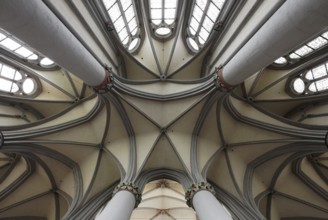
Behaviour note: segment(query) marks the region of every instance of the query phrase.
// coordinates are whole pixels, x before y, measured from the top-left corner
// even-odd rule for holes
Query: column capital
[[[130,182],[123,182],[119,184],[114,188],[113,195],[120,191],[124,190],[127,191],[131,192],[135,197],[136,202],[135,207],[136,208],[140,203],[142,199],[141,197],[141,193],[138,187],[134,183]]]
[[[114,78],[112,74],[109,70],[106,70],[105,75],[105,77],[103,81],[100,85],[96,86],[93,87],[94,91],[100,94],[101,94],[105,93],[109,91],[113,85]]]
[[[221,64],[220,66],[216,68],[215,76],[216,82],[215,82],[217,86],[218,87],[222,89],[227,90],[227,91],[232,88],[232,85],[231,85],[224,80],[223,77],[223,67]]]
[[[213,186],[206,182],[201,182],[197,183],[193,183],[186,192],[185,195],[185,199],[187,200],[187,204],[188,206],[193,208],[192,201],[193,198],[196,193],[202,190],[205,190],[210,192],[214,195],[216,194],[214,189]]]

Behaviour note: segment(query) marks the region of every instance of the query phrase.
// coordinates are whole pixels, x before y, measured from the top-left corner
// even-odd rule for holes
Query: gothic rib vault
[[[0,5],[0,28],[59,64],[49,68],[33,65],[0,47],[0,62],[30,74],[37,83],[38,89],[35,95],[18,95],[0,92],[0,220],[93,219],[112,197],[113,192],[118,184],[135,184],[141,191],[148,182],[164,179],[174,185],[178,197],[192,185],[207,182],[212,185],[218,199],[229,211],[234,219],[303,220],[323,220],[328,218],[328,161],[327,142],[328,114],[327,93],[323,92],[317,95],[297,96],[290,94],[290,77],[301,71],[327,59],[327,50],[293,68],[276,69],[263,61],[279,58],[254,46],[252,56],[263,55],[254,66],[236,61],[240,52],[248,46],[252,39],[280,9],[288,5],[287,1],[233,0],[222,27],[213,31],[204,47],[192,52],[185,41],[186,35],[185,31],[194,1],[179,0],[179,11],[173,35],[165,40],[154,37],[148,22],[147,1],[133,1],[139,22],[141,40],[139,49],[130,53],[102,20],[98,7],[101,1],[95,0],[29,0],[1,0]],[[141,217],[151,210],[154,219],[164,216],[169,219],[178,219],[186,209],[177,204],[175,210],[138,208],[136,215]],[[39,32],[31,31],[39,20],[41,15],[46,20],[57,19],[60,25],[45,28]],[[243,67],[243,72],[228,83],[223,81],[225,68],[231,70],[232,66]],[[306,28],[306,24],[302,24],[302,32],[307,32],[307,39],[294,39],[303,43],[319,33],[327,30],[327,18],[316,33]],[[29,9],[30,5],[35,4],[49,14],[35,12],[35,16],[20,20]],[[318,4],[308,10],[312,13],[327,11],[327,3],[318,0]],[[68,43],[60,47],[54,45],[62,40],[61,35],[67,36]],[[288,46],[297,43],[285,36]],[[53,37],[50,45],[43,33]],[[266,42],[273,51],[278,45]],[[87,71],[96,69],[100,66],[101,73]],[[242,59],[254,62],[251,56]],[[286,55],[288,51],[282,51],[278,56]],[[272,28],[270,34],[275,35],[276,29]],[[105,87],[98,84],[105,79]],[[173,181],[179,182],[182,186],[175,186]]]

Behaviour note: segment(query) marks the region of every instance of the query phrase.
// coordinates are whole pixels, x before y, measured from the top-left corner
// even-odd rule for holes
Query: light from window
[[[304,45],[293,51],[287,56],[281,57],[275,61],[273,62],[276,64],[287,64],[289,59],[294,61],[299,60],[310,55],[324,47],[328,45],[328,32],[326,32],[318,36],[314,39]],[[285,62],[280,62],[280,63],[278,62],[283,60],[284,59],[287,61]]]
[[[274,61],[274,63],[279,64],[286,64],[287,62],[286,58],[282,57],[278,58],[278,59]]]
[[[163,36],[167,35],[171,33],[171,30],[168,28],[163,27],[161,28],[156,29],[156,31],[155,32],[159,35],[163,35]]]
[[[198,45],[195,41],[195,40],[189,37],[190,38],[187,38],[188,45],[189,43],[191,47],[196,51],[200,50],[199,49],[199,46]]]
[[[54,62],[48,58],[43,58],[42,60],[41,58],[40,64],[43,66],[49,66],[54,64]]]
[[[37,61],[39,60],[45,62],[44,59],[48,60],[50,59],[46,58],[41,59],[39,55],[26,45],[25,44],[20,42],[13,37],[13,36],[1,29],[0,30],[0,47],[1,47],[12,53],[20,58],[22,58],[26,59],[30,61]],[[52,66],[54,63],[52,60],[50,64],[39,63],[45,67],[47,67]]]
[[[328,62],[323,64],[322,64],[311,69],[306,71],[307,72],[302,73],[298,76],[292,81],[292,91],[298,95],[307,94],[314,94],[319,92],[326,91],[328,90]]]
[[[296,50],[295,53],[301,57],[303,57],[307,55],[313,51],[314,50],[306,45]]]
[[[134,51],[138,46],[141,39],[138,37],[139,31],[135,9],[132,0],[102,0],[106,10],[110,18],[116,32],[120,40],[124,47],[128,48],[130,52]],[[140,40],[135,41],[136,39]]]
[[[23,91],[24,93],[29,95],[29,94],[33,93],[33,92],[35,89],[35,85],[34,81],[30,78],[26,78],[23,83],[22,85],[23,89]]]
[[[296,93],[301,94],[305,91],[305,85],[303,80],[299,78],[296,78],[293,83],[293,88]]]
[[[0,91],[12,94],[16,94],[23,95],[21,94],[31,95],[35,92],[36,88],[36,82],[31,78],[12,67],[2,63],[0,63]]]
[[[192,13],[189,24],[188,31],[190,37],[194,39],[193,43],[189,42],[191,46],[194,51],[198,51],[207,41],[210,34],[211,33],[221,11],[225,3],[225,0],[196,0],[196,4],[194,5]],[[197,47],[192,45],[196,42]]]
[[[176,18],[178,0],[149,0],[150,12],[151,23],[156,35],[163,38],[165,37],[169,37],[172,33],[172,32]]]

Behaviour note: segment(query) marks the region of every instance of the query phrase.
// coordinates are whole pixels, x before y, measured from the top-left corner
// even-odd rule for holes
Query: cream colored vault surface
[[[289,1],[240,0],[230,1],[231,7],[199,52],[192,51],[186,42],[188,19],[195,1],[179,0],[178,15],[171,35],[167,38],[156,37],[152,32],[146,0],[134,1],[140,29],[140,44],[134,52],[124,48],[109,24],[101,20],[105,14],[99,11],[100,0],[39,0],[69,30],[90,56],[85,62],[92,60],[109,70],[112,74],[109,91],[99,93],[86,83],[83,77],[89,77],[96,81],[97,72],[89,72],[82,76],[77,72],[70,72],[70,65],[64,61],[73,59],[77,68],[85,63],[66,55],[71,53],[66,46],[54,47],[50,44],[42,45],[42,57],[50,57],[56,51],[64,65],[48,68],[26,61],[0,46],[0,61],[28,73],[36,82],[37,90],[32,96],[0,92],[0,129],[1,133],[0,164],[0,220],[22,220],[93,219],[111,198],[114,188],[121,182],[131,182],[144,189],[143,200],[130,219],[181,219],[186,216],[196,220],[196,214],[184,202],[184,193],[192,183],[208,182],[215,188],[216,197],[229,211],[234,219],[303,220],[328,220],[328,157],[326,137],[328,126],[328,114],[327,93],[296,96],[290,89],[291,77],[300,71],[327,60],[327,48],[288,68],[274,68],[266,64],[245,79],[235,78],[241,82],[227,89],[217,81],[217,67],[227,65],[261,28],[267,25],[266,21]],[[44,42],[39,33],[27,30],[34,21],[32,17],[14,28],[27,31],[29,37],[17,39],[23,42],[33,39]],[[18,2],[18,10],[25,11],[24,4],[37,1],[1,0],[0,5],[0,28],[5,30],[4,5],[11,1]],[[47,27],[43,29],[56,36],[57,27]],[[273,51],[281,42],[266,42]],[[15,21],[22,13],[16,13],[8,21]],[[287,37],[285,44],[293,44],[294,40]],[[250,55],[245,60],[255,62]],[[262,48],[253,47],[252,51],[256,52]],[[274,34],[277,29],[272,29],[270,33]],[[313,36],[322,33],[309,33]],[[237,62],[229,65],[242,65]],[[309,8],[315,12],[318,8]],[[303,30],[311,26],[306,24]],[[53,44],[59,41],[53,38]],[[294,50],[302,45],[295,45]],[[263,57],[270,56],[263,52]]]

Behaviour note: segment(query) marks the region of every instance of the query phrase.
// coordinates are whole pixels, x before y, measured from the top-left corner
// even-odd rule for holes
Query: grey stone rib
[[[298,137],[317,139],[322,139],[326,138],[324,137],[326,132],[322,131],[306,130],[283,127],[274,125],[247,117],[238,112],[238,110],[233,106],[229,100],[224,103],[224,105],[226,109],[230,114],[234,118],[239,121],[248,125],[267,130],[276,133],[290,136],[300,138]]]
[[[228,48],[233,42],[235,39],[240,33],[245,26],[249,21],[256,11],[260,6],[263,2],[263,0],[257,0],[256,2],[249,11],[245,17],[245,19],[238,26],[233,34],[229,39],[225,45],[216,56],[213,61],[209,65],[210,69],[214,67],[214,66],[218,61],[221,56],[225,53]],[[233,54],[236,54],[240,49],[255,33],[255,32],[263,25],[258,25],[256,29],[248,37],[247,35],[247,40],[243,41],[239,46],[238,49],[235,50]],[[237,13],[233,16],[238,16],[238,11],[241,10],[246,1],[240,0],[240,4],[237,8]],[[226,63],[232,58],[232,54],[231,56],[223,63]],[[266,22],[265,21],[269,18],[267,18],[262,21],[262,24]],[[216,42],[216,45],[220,43],[220,40]],[[212,53],[215,51],[209,51]],[[273,14],[273,13],[274,12],[270,13]],[[215,48],[217,47],[212,47]]]
[[[183,27],[183,18],[185,13],[186,5],[186,1],[183,1],[182,4],[181,10],[179,14],[179,17],[177,21],[178,25],[175,25],[176,27],[175,35],[179,35],[179,34],[181,30],[182,25]],[[166,66],[164,71],[164,75],[166,76],[168,75],[168,71],[174,54],[176,48],[177,40],[178,42],[178,37],[175,37],[174,40],[174,42],[171,49],[169,58]]]
[[[161,101],[165,101],[176,100],[193,96],[204,92],[209,90],[213,87],[214,87],[213,79],[210,79],[204,83],[200,86],[185,91],[167,95],[161,95],[143,92],[144,91],[139,91],[130,87],[126,84],[121,83],[117,81],[114,82],[114,86],[116,91],[119,92],[133,96],[151,100]]]
[[[180,183],[183,187],[185,191],[187,191],[193,181],[192,180],[186,172],[170,169],[165,168],[163,169],[149,170],[144,172],[139,175],[137,180],[135,181],[141,191],[143,191],[145,185],[149,182],[160,179],[168,179],[173,180]]]
[[[18,130],[28,128],[42,124],[55,119],[61,116],[70,111],[74,108],[78,106],[78,105],[95,97],[96,96],[91,96],[87,98],[86,98],[75,103],[58,113],[54,115],[49,117],[43,118],[39,120],[26,125],[12,126],[8,126],[2,129],[6,131],[5,133],[11,134],[15,134],[19,132],[15,130]]]
[[[212,89],[206,93],[201,97],[197,100],[190,106],[175,118],[164,127],[169,128],[171,126],[180,119],[184,116],[189,112],[196,106],[205,99],[209,96],[212,94],[210,93],[214,93],[216,89],[214,88]]]
[[[173,142],[167,133],[165,132],[164,134],[169,142],[174,151],[180,162],[184,168],[186,173],[190,179],[192,179],[192,175],[189,170],[187,166],[183,160],[178,152],[177,148],[174,144]]]
[[[201,128],[205,120],[207,115],[211,108],[214,104],[222,95],[222,93],[218,91],[217,91],[211,95],[206,102],[203,107],[198,117],[192,134],[191,149],[191,153],[190,157],[191,161],[191,171],[193,175],[193,177],[196,182],[200,182],[204,181],[204,179],[199,169],[198,160],[198,137],[201,130]]]
[[[0,192],[0,201],[4,200],[5,199],[18,188],[30,177],[32,176],[34,172],[36,167],[35,162],[27,158],[23,158],[26,162],[27,166],[25,171],[10,184],[4,189]]]
[[[120,93],[114,89],[112,91],[123,101],[129,105],[130,107],[134,109],[139,113],[146,119],[158,128],[160,129],[161,127],[161,125],[160,125],[150,117],[144,112],[136,106],[131,102],[128,100]]]
[[[25,131],[4,131],[3,133],[5,137],[6,140],[13,140],[24,139],[33,137],[37,137],[49,134],[60,131],[80,125],[87,122],[95,117],[100,110],[102,109],[104,104],[102,102],[98,101],[91,111],[84,116],[78,119],[74,120],[64,123],[61,124],[38,129]],[[55,115],[54,117],[50,117],[46,120],[39,122],[40,124],[54,119],[69,111],[74,108],[69,108],[59,114]],[[36,125],[34,124],[29,126],[31,126],[31,128]]]
[[[118,98],[112,94],[108,92],[105,96],[112,104],[117,110],[123,122],[125,127],[128,134],[129,142],[129,159],[129,164],[128,169],[126,173],[126,175],[123,181],[130,182],[131,182],[136,174],[136,170],[137,162],[136,157],[137,159],[136,143],[134,130],[129,118],[122,104]]]
[[[252,206],[254,208],[256,208],[256,204],[253,197],[252,186],[252,178],[256,168],[266,162],[272,159],[286,154],[289,153],[299,152],[307,154],[311,153],[320,152],[325,150],[325,146],[321,145],[309,144],[299,144],[291,143],[293,144],[289,144],[278,147],[263,154],[252,161],[248,164],[244,175],[244,195],[247,200]],[[281,166],[282,168],[286,165],[282,164]],[[279,171],[274,175],[278,175]]]
[[[118,65],[110,55],[102,44],[98,37],[97,36],[92,30],[89,24],[84,18],[72,0],[66,0],[66,2],[71,9],[86,29],[87,31],[92,37],[100,49],[105,55],[106,57],[115,68],[118,68]],[[89,11],[91,10],[90,8],[89,1],[82,1],[86,7]]]
[[[85,202],[88,197],[90,193],[93,188],[93,185],[97,177],[99,171],[102,158],[103,154],[103,150],[99,150],[98,153],[98,155],[96,165],[93,173],[92,176],[90,183],[88,186],[84,186],[87,188],[85,194],[84,192],[83,198],[81,202],[81,204],[85,203]]]
[[[7,152],[28,153],[32,152],[36,154],[40,154],[44,156],[52,158],[62,163],[72,169],[73,174],[76,185],[75,190],[75,197],[72,202],[67,212],[68,213],[77,208],[78,205],[81,201],[83,193],[83,179],[81,171],[78,164],[66,156],[58,152],[42,146],[41,145],[31,144],[27,144],[23,145],[14,145],[6,146],[8,145],[3,146],[2,151]]]
[[[52,194],[52,192],[51,191],[48,191],[41,193],[37,195],[35,195],[21,201],[15,203],[6,207],[0,209],[0,213],[4,212],[8,210],[24,204],[33,200],[40,198],[44,196],[46,196],[50,194]]]
[[[148,36],[149,36],[148,38],[151,48],[156,64],[159,71],[159,75],[162,75],[163,73],[163,71],[159,62],[158,57],[156,51],[154,47],[153,41],[150,29],[149,30],[149,25],[145,25],[144,27]],[[147,14],[145,10],[145,8],[144,1],[141,1],[142,8],[142,12],[143,14]],[[144,22],[145,23],[147,24],[149,22],[146,18],[146,16],[143,16]]]
[[[154,142],[146,156],[139,169],[137,172],[137,173],[133,181],[133,182],[136,181],[136,180],[139,176],[143,169],[146,164],[146,163],[150,157],[153,152],[155,147],[159,141],[160,139],[163,135],[163,133],[159,133],[159,134]]]
[[[69,72],[65,70],[64,71],[64,72],[69,81],[72,88],[74,92],[74,96],[77,97],[79,97],[79,94],[75,85],[72,79],[72,77],[71,77]]]
[[[292,162],[292,170],[295,175],[305,184],[310,188],[318,195],[320,196],[327,201],[328,201],[328,192],[320,186],[313,180],[304,172],[302,171],[301,166],[301,162],[306,158],[304,157],[305,158],[300,158]]]
[[[243,201],[241,201],[233,195],[223,189],[217,185],[213,182],[209,180],[210,183],[213,187],[216,193],[216,195],[217,199],[221,202],[230,210],[231,210],[231,214],[233,215],[234,219],[243,220],[247,219],[248,220],[265,220],[264,216],[261,213],[257,208],[255,209],[248,204]]]

